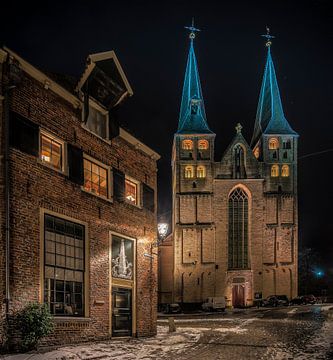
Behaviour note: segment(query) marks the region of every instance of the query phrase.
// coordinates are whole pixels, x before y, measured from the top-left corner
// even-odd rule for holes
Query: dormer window
[[[189,139],[185,139],[187,140],[183,140],[182,143],[182,149],[185,150],[193,150],[193,141]]]
[[[86,128],[87,128],[92,132],[100,137],[104,139],[108,139],[108,115],[107,111],[97,108],[97,106],[93,106],[90,104],[89,108],[89,112],[86,124]]]
[[[209,147],[209,142],[207,140],[203,139],[201,140],[199,140],[198,143],[198,149],[201,150],[207,150]]]
[[[192,98],[190,103],[191,107],[191,114],[197,114],[199,106],[200,106],[200,99],[194,98]]]
[[[272,150],[277,150],[279,147],[279,142],[277,138],[270,138],[269,141],[269,149]]]

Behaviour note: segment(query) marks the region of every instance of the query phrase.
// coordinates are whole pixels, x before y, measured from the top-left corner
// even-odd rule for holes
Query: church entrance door
[[[232,304],[234,308],[244,307],[245,305],[245,289],[244,285],[233,285],[232,292]]]

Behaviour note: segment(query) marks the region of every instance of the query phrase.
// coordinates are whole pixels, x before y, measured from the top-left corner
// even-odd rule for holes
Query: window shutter
[[[118,136],[119,136],[120,128],[118,118],[118,111],[117,109],[113,109],[109,111],[109,139],[112,139]]]
[[[116,169],[113,169],[114,191],[114,197],[117,201],[121,202],[124,201],[125,197],[125,174],[120,171]]]
[[[68,165],[69,171],[68,176],[70,180],[80,185],[84,185],[84,179],[83,158],[83,150],[70,144],[67,144]]]
[[[154,189],[145,184],[143,184],[143,207],[148,210],[154,212],[155,208],[154,195]]]
[[[19,150],[28,154],[33,155],[37,157],[39,156],[39,126],[28,119],[15,112],[11,112],[9,125],[10,127],[10,145],[15,148]]]

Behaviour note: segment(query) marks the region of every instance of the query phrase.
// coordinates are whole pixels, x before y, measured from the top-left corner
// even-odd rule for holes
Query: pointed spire
[[[284,115],[281,99],[276,76],[270,48],[272,43],[271,39],[275,37],[269,35],[269,30],[267,27],[267,35],[261,35],[267,38],[266,46],[267,48],[267,57],[263,79],[259,99],[256,116],[254,132],[252,137],[251,146],[254,146],[262,134],[270,134],[281,135],[283,134],[298,135],[290,126]]]
[[[186,69],[180,110],[178,130],[177,133],[212,133],[208,126],[206,116],[199,75],[196,58],[194,50],[194,44],[195,32],[200,31],[194,27],[194,23],[192,18],[192,26],[186,28],[191,31],[189,36],[190,40],[190,46],[188,56]]]

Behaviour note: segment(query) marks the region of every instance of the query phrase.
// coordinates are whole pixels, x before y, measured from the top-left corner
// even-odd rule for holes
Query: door
[[[112,336],[116,337],[117,336],[132,336],[132,299],[131,289],[119,288],[112,288]]]
[[[232,304],[234,308],[240,307],[244,307],[245,305],[244,286],[242,285],[233,285],[232,292]]]

